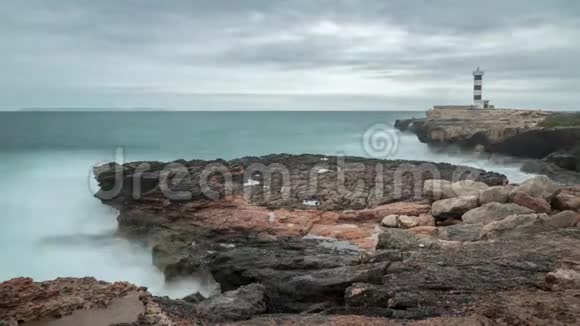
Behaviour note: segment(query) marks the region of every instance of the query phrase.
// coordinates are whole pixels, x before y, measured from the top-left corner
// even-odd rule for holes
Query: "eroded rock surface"
[[[29,278],[19,278],[0,283],[0,325],[15,326],[24,323],[28,323],[40,320],[48,321],[69,316],[78,311],[92,312],[93,318],[99,315],[101,324],[123,323],[136,321],[138,316],[144,309],[133,304],[139,301],[139,296],[145,293],[145,289],[126,283],[109,283],[98,281],[93,278],[60,278],[54,281],[37,283]],[[131,312],[123,315],[107,314],[98,314],[100,310],[105,310],[113,304],[123,304]],[[126,298],[130,298],[126,301],[121,301]]]

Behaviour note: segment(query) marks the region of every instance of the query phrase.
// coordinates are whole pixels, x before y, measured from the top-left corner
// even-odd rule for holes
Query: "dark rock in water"
[[[580,128],[564,128],[560,129],[538,129],[520,133],[515,135],[500,142],[486,146],[487,151],[521,157],[541,159],[554,152],[579,145],[580,139]]]
[[[528,160],[522,165],[521,169],[523,172],[537,174],[546,175],[551,179],[557,182],[562,184],[569,185],[580,184],[580,172],[572,171],[563,169],[551,163],[541,160]]]
[[[416,133],[421,130],[426,120],[427,119],[419,119],[414,118],[410,119],[406,119],[396,120],[394,126],[397,129],[404,132],[411,132]]]
[[[183,298],[184,301],[195,304],[199,303],[205,300],[206,299],[203,295],[198,292],[197,292]]]
[[[576,171],[580,171],[580,157],[572,153],[565,151],[558,151],[550,154],[543,159],[545,161],[553,164],[561,168],[568,170]]]
[[[271,208],[310,208],[307,204],[315,200],[317,209],[327,210],[350,209],[363,209],[391,202],[408,200],[421,197],[423,182],[434,177],[434,172],[439,179],[449,180],[460,175],[470,176],[490,186],[506,184],[507,180],[505,176],[495,173],[467,167],[454,166],[449,164],[414,161],[394,161],[370,159],[355,157],[336,157],[317,155],[297,155],[279,154],[260,157],[249,157],[227,161],[190,161],[183,165],[174,163],[142,162],[130,163],[120,166],[111,163],[95,168],[95,174],[101,188],[100,198],[109,202],[167,202],[172,203],[211,200],[222,200],[227,196],[242,195],[254,204]],[[383,180],[382,189],[376,189],[377,180]],[[111,198],[105,198],[105,192],[112,189],[120,190],[107,193]],[[337,185],[339,180],[344,186],[343,192]],[[316,189],[310,186],[316,180]],[[376,172],[382,170],[382,176]],[[420,193],[415,193],[416,189],[420,189]]]

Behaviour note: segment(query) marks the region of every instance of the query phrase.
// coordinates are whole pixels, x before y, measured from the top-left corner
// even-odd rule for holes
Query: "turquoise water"
[[[422,112],[144,112],[119,113],[95,112],[89,113],[5,112],[0,115],[0,281],[19,276],[29,276],[41,281],[61,276],[91,276],[110,281],[129,281],[149,288],[153,293],[175,296],[186,295],[203,286],[194,280],[172,285],[164,284],[162,275],[151,264],[151,256],[147,249],[114,237],[116,212],[93,198],[94,185],[90,173],[94,165],[120,158],[114,153],[123,153],[123,161],[230,158],[275,153],[297,153],[344,154],[362,156],[377,155],[366,144],[369,127],[392,126],[396,119],[423,116]],[[411,135],[388,130],[388,151],[377,153],[393,158],[448,162],[479,167],[504,173],[513,181],[521,181],[527,176],[520,172],[518,163],[508,164],[473,155],[434,152]]]

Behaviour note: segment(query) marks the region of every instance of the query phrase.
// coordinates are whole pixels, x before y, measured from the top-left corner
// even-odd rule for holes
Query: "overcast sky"
[[[336,1],[296,0],[292,1],[270,0],[157,1],[149,0],[4,0],[0,6],[0,109],[40,107],[155,108],[178,109],[354,109],[422,110],[435,104],[470,104],[472,96],[472,70],[480,65],[487,72],[484,78],[484,96],[500,107],[580,109],[580,1],[531,0],[427,1],[348,0]]]

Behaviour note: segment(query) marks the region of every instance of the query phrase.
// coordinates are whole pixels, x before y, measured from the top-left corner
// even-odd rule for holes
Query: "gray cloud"
[[[437,103],[469,103],[471,88],[470,72],[477,64],[487,69],[485,92],[499,106],[538,107],[578,109],[574,95],[580,89],[580,70],[575,63],[580,55],[580,3],[576,1],[393,1],[369,0],[315,1],[297,0],[203,1],[105,0],[21,1],[5,1],[0,9],[0,34],[4,50],[0,52],[0,108],[56,106],[101,107],[163,106],[169,108],[205,108],[205,99],[232,94],[224,103],[235,106],[234,98],[243,98],[242,105],[248,108],[254,98],[256,108],[263,104],[284,103],[285,109],[306,107],[305,96],[312,96],[312,103],[327,103],[331,107],[341,101],[328,98],[351,98],[352,108],[421,109]],[[273,95],[280,95],[284,102],[272,102]]]

